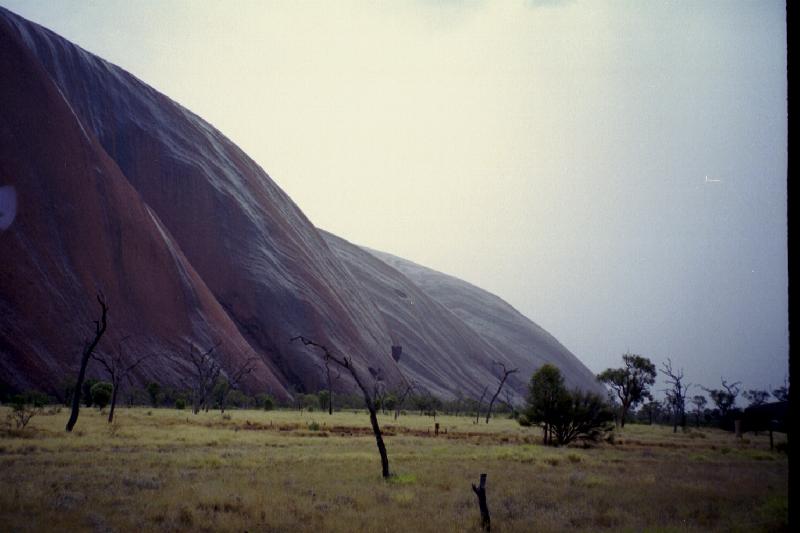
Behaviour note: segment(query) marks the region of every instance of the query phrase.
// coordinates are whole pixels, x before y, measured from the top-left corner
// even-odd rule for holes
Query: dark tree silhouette
[[[486,418],[486,422],[488,425],[490,419],[493,406],[503,387],[506,381],[510,375],[519,371],[519,369],[507,369],[503,363],[495,361],[494,364],[500,366],[502,369],[503,375],[500,379],[499,385],[497,390],[493,396],[488,406],[487,411]]]
[[[88,363],[94,351],[101,339],[107,328],[107,322],[108,306],[104,296],[101,291],[96,297],[101,309],[101,315],[98,321],[94,321],[95,327],[95,331],[93,339],[85,343],[82,355],[79,373],[75,386],[75,392],[73,395],[71,413],[65,428],[67,432],[71,432],[75,425],[79,416],[80,400],[80,396],[79,392],[82,388]]]
[[[783,384],[772,391],[772,395],[779,401],[788,401],[789,397],[789,390],[788,381],[785,377]]]
[[[389,463],[386,449],[378,422],[375,398],[378,392],[378,384],[377,381],[372,391],[369,390],[364,380],[357,370],[353,363],[352,358],[345,356],[336,356],[325,346],[317,343],[303,336],[295,336],[290,339],[290,342],[298,341],[303,343],[306,346],[312,346],[322,350],[326,361],[331,361],[349,372],[356,384],[363,394],[365,405],[369,413],[372,429],[376,440],[376,444],[380,455],[383,478],[389,478],[391,475],[389,468]],[[372,377],[377,377],[374,373]]]

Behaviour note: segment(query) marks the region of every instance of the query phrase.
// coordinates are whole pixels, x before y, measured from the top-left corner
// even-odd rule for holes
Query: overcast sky
[[[317,225],[353,242],[393,253],[472,282],[497,294],[552,333],[595,372],[618,365],[627,350],[684,368],[689,382],[718,387],[720,376],[756,388],[781,385],[788,370],[786,207],[787,112],[785,4],[767,1],[677,2],[522,1],[472,2],[442,1],[372,2],[60,1],[0,0],[0,4],[45,26],[126,69],[211,122],[253,157]]]

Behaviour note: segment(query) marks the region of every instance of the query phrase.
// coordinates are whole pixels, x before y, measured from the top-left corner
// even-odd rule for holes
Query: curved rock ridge
[[[282,382],[300,391],[318,389],[322,378],[318,354],[288,340],[296,334],[308,335],[335,350],[350,354],[359,366],[378,368],[389,383],[400,383],[404,379],[390,355],[390,340],[373,304],[359,293],[355,282],[330,251],[310,221],[257,164],[209,124],[123,70],[87,52],[42,27],[2,10],[7,35],[23,44],[50,79],[86,135],[95,139],[147,206],[156,215],[177,246],[240,331],[240,335],[259,353]],[[11,73],[3,79],[17,80],[19,76]]]
[[[497,296],[458,278],[439,272],[385,252],[364,248],[368,252],[400,272],[426,294],[460,319],[498,352],[503,354],[513,366],[520,369],[523,376],[529,377],[542,365],[549,362],[560,368],[568,385],[605,395],[605,391],[591,371],[552,335]]]
[[[325,383],[320,354],[288,340],[299,333],[351,357],[362,372],[382,376],[389,388],[400,389],[409,380],[440,397],[478,396],[486,385],[496,383],[497,361],[523,370],[510,383],[518,399],[531,372],[546,360],[561,366],[570,382],[591,389],[590,372],[553,338],[497,298],[456,279],[420,276],[428,270],[388,255],[366,251],[314,227],[294,203],[253,160],[208,123],[133,76],[47,30],[0,7],[0,186],[14,186],[17,202],[16,220],[0,234],[0,382],[19,388],[39,387],[55,393],[70,378],[97,311],[95,293],[102,289],[110,304],[110,327],[102,349],[111,351],[124,336],[131,336],[130,351],[160,354],[138,368],[134,380],[140,385],[153,379],[173,386],[187,386],[187,361],[163,356],[192,341],[202,348],[221,342],[215,354],[228,373],[255,357],[255,368],[242,385],[249,392],[267,392],[286,400],[295,392],[319,390]],[[391,345],[404,346],[399,363],[391,357]],[[353,390],[346,376],[337,385],[342,390]]]

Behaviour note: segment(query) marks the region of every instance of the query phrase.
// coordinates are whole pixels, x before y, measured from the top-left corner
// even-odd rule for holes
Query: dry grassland
[[[83,409],[74,434],[64,433],[67,411],[36,416],[25,430],[0,429],[0,531],[340,531],[434,531],[438,533],[479,531],[478,507],[470,486],[482,472],[488,473],[488,499],[493,531],[788,531],[788,470],[786,453],[769,451],[767,436],[749,436],[738,442],[731,434],[706,429],[673,435],[668,427],[630,426],[615,434],[614,442],[591,448],[549,448],[539,445],[539,431],[502,419],[476,424],[468,417],[438,416],[443,433],[434,437],[432,417],[381,415],[394,479],[386,483],[380,476],[379,459],[365,413],[318,413],[243,411],[200,413],[167,409],[118,409],[118,422],[110,427],[98,410]],[[8,409],[0,407],[0,420],[4,420]]]

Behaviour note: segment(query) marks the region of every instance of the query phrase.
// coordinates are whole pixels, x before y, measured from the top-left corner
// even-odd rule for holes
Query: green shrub
[[[179,410],[182,410],[186,408],[186,403],[185,399],[181,398],[177,398],[175,402],[175,408]]]
[[[90,391],[91,395],[91,402],[101,410],[107,405],[111,399],[113,391],[113,384],[106,382],[97,382],[92,386]]]

